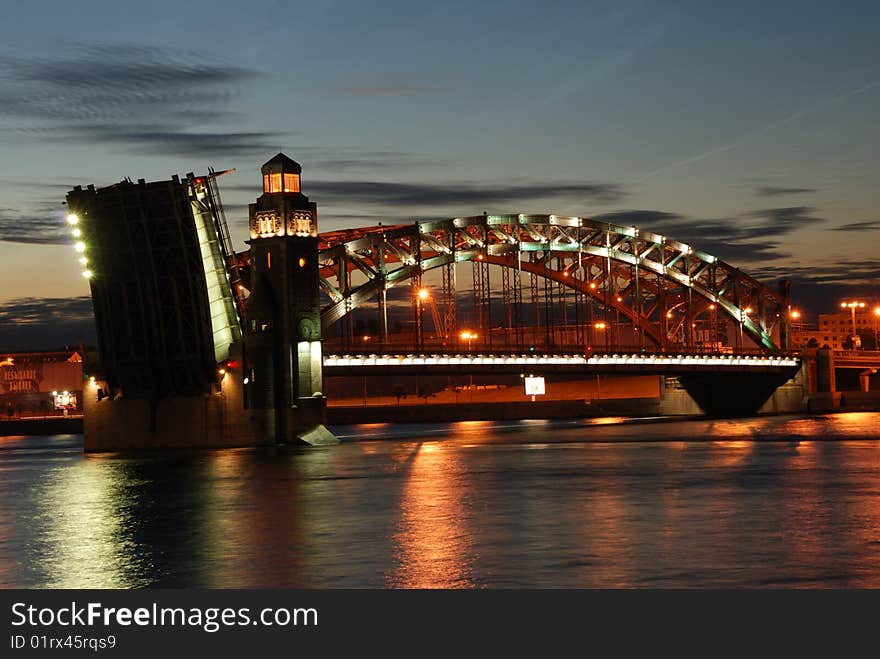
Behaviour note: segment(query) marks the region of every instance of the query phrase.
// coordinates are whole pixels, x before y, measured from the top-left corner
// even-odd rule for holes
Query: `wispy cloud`
[[[42,298],[28,297],[9,300],[0,304],[0,350],[8,351],[57,348],[67,345],[75,345],[80,342],[92,345],[95,341],[95,332],[91,298],[87,296],[70,298]]]
[[[762,186],[755,189],[755,194],[758,196],[766,197],[783,196],[818,192],[813,188],[783,187]]]
[[[749,227],[755,234],[754,237],[758,238],[765,235],[776,236],[784,235],[805,226],[827,222],[826,219],[816,216],[814,207],[806,206],[797,206],[793,207],[771,208],[746,212],[742,217],[758,220]]]
[[[573,201],[611,203],[625,197],[625,192],[618,184],[597,182],[557,182],[551,183],[527,182],[496,184],[442,183],[402,183],[367,181],[308,181],[308,189],[324,199],[352,203],[372,204],[395,208],[407,207],[427,212],[434,206],[466,208],[481,212],[486,205],[502,204],[509,210],[510,205],[527,201],[565,198]]]
[[[625,210],[594,216],[594,219],[620,224],[634,225],[654,230],[689,244],[733,263],[753,263],[787,256],[779,250],[783,244],[782,238],[800,228],[827,221],[814,215],[815,208],[800,206],[785,208],[771,208],[751,211],[732,218],[718,218],[714,219],[692,218],[678,214],[657,210]]]
[[[867,221],[854,222],[832,227],[830,227],[831,230],[845,232],[855,232],[880,230],[880,220],[869,220]]]
[[[342,86],[330,88],[323,90],[330,93],[356,95],[406,95],[432,93],[438,91],[434,88],[429,86],[412,84],[398,84],[396,85],[362,85]]]
[[[132,151],[180,155],[231,154],[264,152],[280,142],[277,135],[263,132],[219,131],[219,124],[236,116],[234,101],[240,96],[240,86],[257,77],[257,72],[222,63],[201,53],[159,47],[109,43],[75,45],[70,52],[34,58],[3,58],[0,62],[0,114],[29,120],[30,124],[18,132],[25,135],[37,133],[42,139],[115,144]]]
[[[157,125],[77,125],[47,136],[47,140],[61,142],[77,142],[85,140],[91,143],[120,144],[134,148],[140,153],[192,156],[231,155],[255,153],[264,153],[277,147],[277,134],[265,132],[190,132],[164,128]]]
[[[0,208],[0,241],[17,243],[50,245],[55,244],[68,244],[71,239],[65,229],[66,226],[60,204],[53,204],[45,202],[38,202],[33,204],[26,210],[6,208]]]

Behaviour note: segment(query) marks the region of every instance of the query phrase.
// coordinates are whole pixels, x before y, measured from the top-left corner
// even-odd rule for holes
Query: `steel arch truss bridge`
[[[579,217],[516,214],[475,216],[391,226],[378,226],[320,234],[320,284],[327,299],[321,315],[324,333],[356,309],[376,305],[382,341],[388,339],[387,289],[404,284],[419,286],[429,271],[440,270],[431,300],[432,335],[437,342],[461,344],[460,329],[467,327],[484,348],[532,347],[539,337],[547,347],[568,345],[697,352],[727,348],[742,352],[748,339],[762,352],[773,353],[787,348],[788,291],[786,286],[773,290],[734,267],[685,243],[634,227],[620,226]],[[422,342],[422,309],[418,307],[417,325]],[[470,265],[471,278],[462,276],[462,264]],[[490,278],[490,265],[501,270]],[[469,323],[457,322],[465,314]]]

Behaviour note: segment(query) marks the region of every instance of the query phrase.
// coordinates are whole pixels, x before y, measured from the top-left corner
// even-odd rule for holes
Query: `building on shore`
[[[859,306],[852,309],[842,309],[838,312],[818,315],[818,327],[813,327],[800,323],[792,323],[792,348],[810,347],[827,348],[835,350],[862,348],[876,349],[878,333],[880,329],[880,305],[866,303],[863,307]],[[860,337],[854,341],[854,336]]]
[[[81,414],[83,407],[83,355],[77,350],[34,352],[0,353],[0,418],[20,418],[42,416],[60,416]]]

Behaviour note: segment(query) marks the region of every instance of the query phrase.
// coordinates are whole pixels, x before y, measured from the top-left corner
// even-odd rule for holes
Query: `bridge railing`
[[[390,343],[375,342],[346,344],[340,341],[324,341],[323,355],[499,355],[519,356],[524,355],[582,355],[588,357],[595,355],[649,355],[660,356],[697,355],[725,357],[737,356],[760,357],[800,357],[800,351],[783,351],[771,353],[757,349],[723,350],[706,347],[695,347],[671,349],[649,348],[640,348],[629,345],[609,346],[585,346],[581,344],[565,344],[518,347],[505,346],[493,347],[456,343],[427,343],[418,346],[411,343]]]
[[[852,357],[875,358],[880,358],[880,351],[876,350],[834,350],[833,353],[835,357]]]

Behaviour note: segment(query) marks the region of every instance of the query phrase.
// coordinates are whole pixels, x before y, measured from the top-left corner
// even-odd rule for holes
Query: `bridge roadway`
[[[793,376],[801,366],[801,359],[794,355],[720,354],[654,354],[650,353],[580,354],[489,353],[427,354],[383,354],[348,353],[326,355],[323,360],[323,376],[406,375],[512,374],[550,374],[554,373],[577,374],[649,374],[675,376],[699,373],[773,375],[787,379]]]
[[[880,351],[872,350],[851,350],[847,351],[841,350],[835,350],[832,354],[834,368],[861,368],[865,369],[872,368],[880,368]]]

